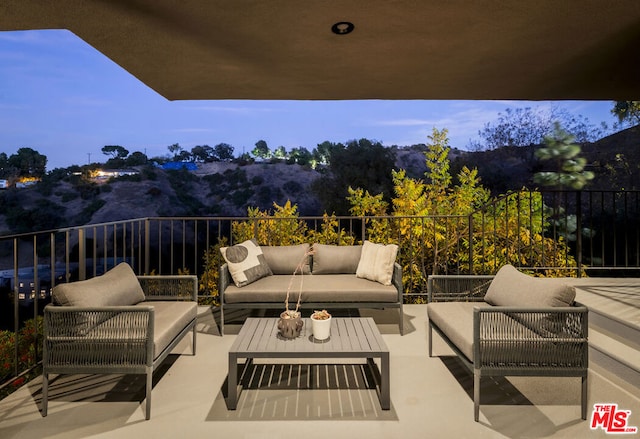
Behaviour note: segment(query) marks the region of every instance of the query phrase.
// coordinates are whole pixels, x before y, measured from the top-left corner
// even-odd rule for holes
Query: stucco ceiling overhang
[[[315,100],[398,99],[640,100],[640,0],[470,0],[81,0],[4,0],[0,5],[0,30],[68,29],[169,100],[220,99],[310,99]],[[334,34],[331,29],[337,22],[351,22],[355,28],[348,34]]]

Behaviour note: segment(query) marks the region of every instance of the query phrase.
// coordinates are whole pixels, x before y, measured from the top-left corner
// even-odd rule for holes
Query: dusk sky
[[[611,127],[616,119],[611,115],[612,101],[570,101],[548,102],[513,101],[382,101],[266,101],[236,100],[168,101],[69,31],[44,31],[0,32],[0,151],[10,155],[22,147],[33,148],[48,157],[47,169],[91,162],[104,162],[107,158],[100,150],[104,145],[121,145],[131,152],[140,151],[151,157],[168,155],[168,145],[179,143],[186,151],[197,145],[214,146],[222,142],[233,146],[235,155],[251,151],[258,140],[265,140],[272,151],[280,145],[288,149],[301,146],[311,150],[324,141],[341,142],[363,138],[380,141],[386,146],[425,143],[433,128],[449,129],[450,146],[465,149],[487,122],[492,123],[508,108],[526,107],[547,109],[554,106],[584,117],[595,126],[605,121]]]

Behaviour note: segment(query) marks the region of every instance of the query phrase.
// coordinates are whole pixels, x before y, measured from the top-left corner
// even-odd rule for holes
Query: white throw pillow
[[[360,260],[356,272],[357,277],[379,282],[384,285],[391,285],[391,282],[398,249],[398,246],[394,244],[385,245],[372,243],[366,240],[363,245]]]
[[[229,271],[236,286],[241,287],[249,284],[263,277],[272,275],[272,272],[267,263],[260,247],[253,238],[231,247],[224,247],[220,249],[221,253],[228,265]]]

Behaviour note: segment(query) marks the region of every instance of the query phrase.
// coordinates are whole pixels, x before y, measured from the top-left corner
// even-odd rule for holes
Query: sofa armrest
[[[198,301],[198,278],[194,275],[142,275],[137,277],[145,295],[146,300],[181,300]]]
[[[532,369],[547,370],[547,374],[552,376],[560,369],[586,370],[588,363],[588,309],[582,305],[567,307],[546,307],[542,308],[493,306],[487,307],[474,307],[473,328],[474,369],[507,369],[528,371]]]
[[[400,303],[404,302],[403,301],[403,273],[402,266],[396,262],[394,264],[394,268],[392,276],[392,283],[398,291],[398,298]]]
[[[494,276],[490,275],[433,275],[428,277],[428,303],[435,302],[460,301],[468,302],[477,301],[483,301],[485,295]]]
[[[84,307],[46,305],[44,312],[44,338],[43,363],[47,368],[56,367],[89,367],[98,371],[102,370],[109,374],[109,366],[128,367],[151,366],[153,361],[154,321],[154,307],[132,306]]]
[[[224,303],[224,293],[226,289],[231,283],[231,276],[228,268],[228,264],[224,262],[219,268],[218,288],[218,292],[221,304]]]

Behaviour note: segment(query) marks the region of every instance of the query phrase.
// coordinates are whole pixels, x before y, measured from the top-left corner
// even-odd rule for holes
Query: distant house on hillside
[[[17,182],[16,180],[15,187],[18,188],[26,188],[34,185],[38,183],[41,179],[36,177],[21,177]]]
[[[197,166],[196,163],[192,162],[179,162],[176,161],[172,162],[168,162],[162,165],[161,168],[165,170],[176,170],[185,169],[189,171],[193,171],[197,170]]]
[[[134,175],[140,174],[138,170],[132,169],[111,169],[107,170],[97,170],[95,174],[95,180],[106,180],[110,178],[115,178],[123,176]]]
[[[8,180],[4,179],[0,179],[0,189],[5,189],[9,188],[9,184]]]

